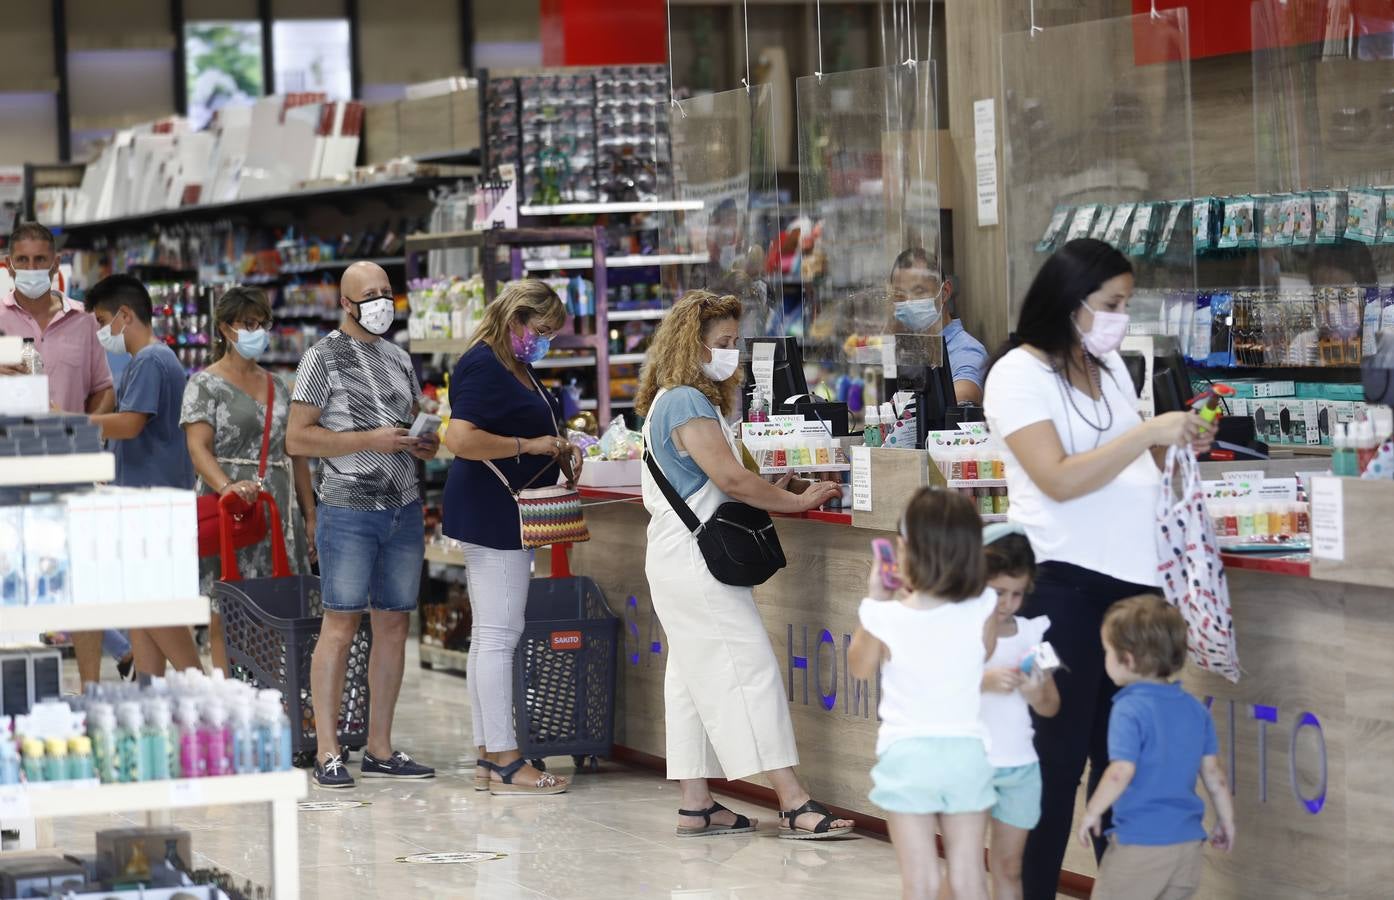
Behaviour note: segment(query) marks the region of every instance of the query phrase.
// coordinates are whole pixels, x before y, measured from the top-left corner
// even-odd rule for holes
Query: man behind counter
[[[933,334],[942,320],[942,335],[946,342],[956,398],[959,403],[982,403],[984,375],[989,356],[984,345],[966,331],[961,321],[953,316],[951,301],[954,286],[944,280],[938,266],[922,247],[904,250],[896,259],[892,268],[889,293],[894,305],[894,323],[892,332],[902,334]]]

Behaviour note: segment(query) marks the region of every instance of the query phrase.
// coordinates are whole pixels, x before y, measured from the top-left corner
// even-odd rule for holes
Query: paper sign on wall
[[[1344,509],[1343,486],[1340,479],[1333,477],[1321,477],[1312,480],[1310,496],[1311,506],[1312,552],[1314,557],[1336,561],[1344,561]]]
[[[974,101],[975,158],[977,181],[977,218],[980,227],[994,226],[998,224],[998,174],[996,158],[995,115],[995,100],[990,98]]]
[[[863,446],[854,446],[850,448],[852,469],[851,474],[852,500],[852,507],[854,511],[870,512],[872,508],[871,469],[870,448]]]

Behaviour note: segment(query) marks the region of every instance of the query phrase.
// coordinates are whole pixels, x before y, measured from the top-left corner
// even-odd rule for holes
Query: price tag
[[[174,807],[201,806],[206,805],[203,784],[197,779],[181,779],[170,782],[169,791],[170,805]]]
[[[0,820],[28,819],[32,817],[29,796],[27,789],[18,785],[10,785],[0,789]]]
[[[869,448],[862,446],[852,446],[851,451],[851,466],[852,506],[854,511],[870,512],[872,508],[871,473],[871,462]]]

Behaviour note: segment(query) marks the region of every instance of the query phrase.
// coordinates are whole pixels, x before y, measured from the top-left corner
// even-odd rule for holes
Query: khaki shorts
[[[1168,845],[1127,845],[1111,840],[1101,863],[1091,898],[1095,900],[1185,900],[1195,895],[1199,888],[1203,866],[1202,841]]]

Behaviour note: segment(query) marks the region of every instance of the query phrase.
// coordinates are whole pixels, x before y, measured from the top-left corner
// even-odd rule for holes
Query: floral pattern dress
[[[180,426],[207,422],[214,430],[213,452],[225,474],[234,481],[256,480],[265,420],[265,395],[255,399],[216,373],[203,371],[190,378],[182,402]],[[265,487],[273,496],[281,514],[289,563],[293,574],[309,573],[308,544],[302,513],[295,498],[293,473],[289,457],[284,450],[291,394],[281,379],[273,375],[275,394]],[[270,539],[237,550],[239,572],[244,579],[272,576]],[[220,557],[216,555],[200,560],[201,591],[209,596],[213,582],[221,578]],[[197,490],[200,495],[215,493],[200,477]]]

